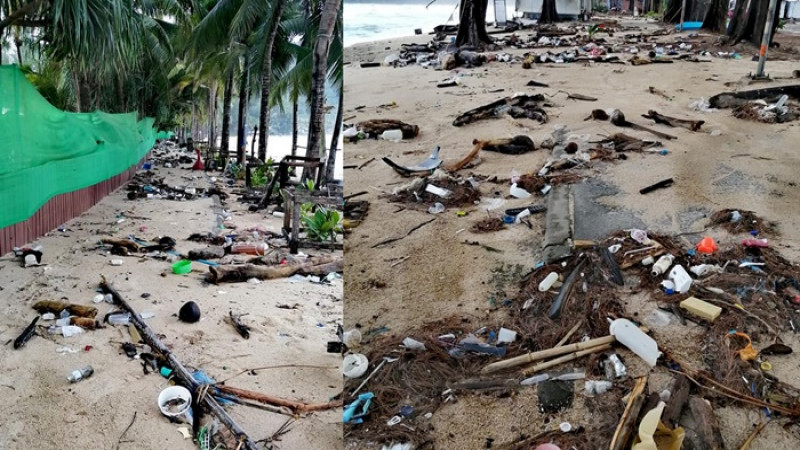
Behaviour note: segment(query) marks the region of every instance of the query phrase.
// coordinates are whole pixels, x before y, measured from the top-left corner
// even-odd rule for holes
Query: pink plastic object
[[[746,239],[742,241],[742,245],[746,247],[768,248],[768,241],[765,239]]]
[[[556,445],[548,443],[547,443],[539,445],[534,449],[537,450],[561,450],[560,447],[556,446]]]

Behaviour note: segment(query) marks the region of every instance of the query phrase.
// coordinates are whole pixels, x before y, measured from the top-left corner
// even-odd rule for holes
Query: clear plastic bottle
[[[70,374],[67,378],[71,383],[75,383],[80,381],[91,376],[94,371],[91,365],[88,365],[83,368],[74,370]]]
[[[108,322],[112,325],[128,325],[130,322],[130,313],[119,313],[108,316]]]

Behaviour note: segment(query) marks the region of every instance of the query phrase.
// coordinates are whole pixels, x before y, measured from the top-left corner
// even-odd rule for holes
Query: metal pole
[[[758,66],[755,78],[763,78],[767,52],[767,49],[771,39],[772,31],[778,0],[770,0],[768,16],[766,22],[760,49]]]
[[[680,32],[684,32],[684,23],[686,4],[686,0],[682,1],[681,11],[680,28]]]

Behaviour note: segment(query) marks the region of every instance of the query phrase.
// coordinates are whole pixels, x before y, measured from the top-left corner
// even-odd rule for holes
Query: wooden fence
[[[141,164],[147,157],[146,155],[140,162],[121,173],[97,184],[78,190],[58,195],[50,199],[32,216],[26,220],[0,229],[0,255],[4,255],[9,252],[15,247],[23,247],[33,241],[86,211],[116,189],[127,182],[137,171]]]

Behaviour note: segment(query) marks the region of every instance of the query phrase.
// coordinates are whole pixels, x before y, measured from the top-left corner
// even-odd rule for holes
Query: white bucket
[[[162,414],[166,416],[191,425],[193,424],[193,412],[191,407],[192,397],[190,391],[181,386],[171,386],[161,391],[158,397],[158,404]],[[166,406],[167,402],[175,399],[181,399],[185,400],[183,406],[177,409],[171,409]]]

